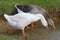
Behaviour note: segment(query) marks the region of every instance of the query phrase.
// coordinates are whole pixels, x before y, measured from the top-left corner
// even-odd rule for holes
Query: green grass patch
[[[7,35],[1,35],[0,33],[0,40],[13,40],[13,38],[11,37],[5,36]]]
[[[60,0],[0,0],[0,15],[5,13],[9,14],[14,8],[14,5],[18,3],[19,4],[30,4],[37,5],[43,7],[49,8],[54,7],[59,7],[60,5]]]

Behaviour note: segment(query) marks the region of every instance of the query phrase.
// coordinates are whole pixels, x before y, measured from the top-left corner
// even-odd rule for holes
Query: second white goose
[[[4,16],[10,25],[14,27],[14,28],[21,29],[24,36],[28,36],[27,35],[24,29],[25,29],[25,27],[33,22],[35,22],[39,20],[41,20],[42,25],[46,27],[47,27],[48,30],[47,24],[48,25],[46,20],[45,19],[43,15],[39,14],[34,15],[34,14],[29,13],[25,13],[21,11],[20,13],[14,15],[10,15],[4,14]]]

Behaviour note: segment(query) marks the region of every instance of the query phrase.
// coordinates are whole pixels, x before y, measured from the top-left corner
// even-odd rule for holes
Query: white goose
[[[35,14],[42,14],[45,18],[48,24],[51,25],[54,30],[55,30],[55,26],[54,22],[47,13],[48,13],[46,10],[38,6],[34,5],[20,5],[19,4],[15,5],[15,6],[18,12],[21,12],[18,10],[22,10],[24,12]],[[32,24],[33,24],[33,23],[32,22]]]
[[[24,27],[28,27],[26,26],[32,23],[33,22],[37,22],[35,21],[41,20],[42,25],[46,27],[47,27],[48,30],[47,24],[48,25],[46,20],[45,19],[43,15],[39,14],[34,15],[34,14],[29,13],[25,13],[20,10],[20,12],[18,14],[14,15],[10,15],[4,14],[4,16],[10,25],[18,29],[21,29],[24,36],[28,35],[26,34],[24,29],[26,28]]]

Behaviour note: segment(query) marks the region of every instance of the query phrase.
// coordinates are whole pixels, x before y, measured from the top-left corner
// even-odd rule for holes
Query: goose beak
[[[56,29],[55,24],[52,24],[53,31],[54,30]]]

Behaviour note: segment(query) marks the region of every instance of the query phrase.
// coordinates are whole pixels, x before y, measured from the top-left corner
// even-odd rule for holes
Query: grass
[[[7,36],[1,35],[0,36],[0,40],[12,40],[12,38]]]
[[[13,9],[14,9],[14,5],[18,3],[19,4],[23,4],[21,5],[26,4],[31,4],[36,5],[47,8],[55,7],[59,7],[60,5],[60,0],[0,0],[0,15],[5,13],[10,14]]]

